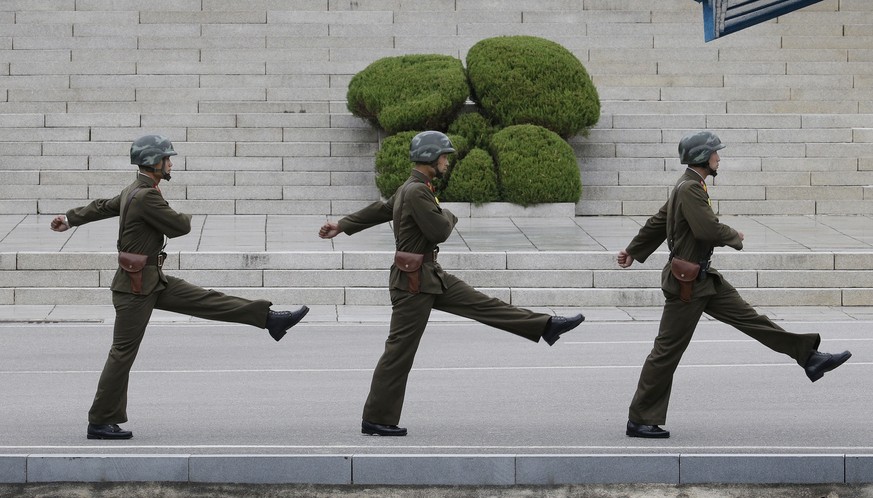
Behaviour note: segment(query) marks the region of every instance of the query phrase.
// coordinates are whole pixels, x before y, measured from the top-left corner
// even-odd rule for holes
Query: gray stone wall
[[[413,53],[442,53],[464,58],[469,47],[485,37],[521,34],[546,37],[566,46],[585,64],[599,90],[603,104],[601,122],[585,137],[573,137],[584,187],[576,214],[647,215],[661,205],[677,173],[676,143],[689,129],[710,128],[730,145],[723,151],[722,172],[711,191],[722,214],[849,214],[873,212],[873,32],[873,3],[868,0],[829,0],[710,43],[703,43],[701,5],[691,0],[251,0],[0,0],[0,210],[0,214],[55,213],[90,199],[114,194],[129,178],[128,144],[140,134],[158,132],[170,136],[180,154],[175,162],[179,172],[165,192],[179,209],[196,214],[344,214],[379,197],[373,182],[373,155],[378,148],[379,132],[347,112],[344,98],[350,76],[380,57]]]

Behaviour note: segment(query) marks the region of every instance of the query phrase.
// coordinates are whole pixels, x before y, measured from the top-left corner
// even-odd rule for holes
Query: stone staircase
[[[645,219],[640,217],[573,217],[571,204],[551,217],[461,218],[451,237],[443,244],[439,259],[444,268],[485,292],[521,306],[557,307],[656,306],[664,300],[659,289],[661,269],[667,255],[664,249],[628,270],[620,270],[614,261],[618,248],[624,247]],[[331,240],[319,239],[316,234],[324,216],[250,215],[196,215],[191,234],[170,241],[165,271],[203,286],[245,296],[269,299],[278,304],[388,305],[387,270],[393,255],[393,235],[387,223],[351,237],[343,235]],[[867,306],[873,298],[873,217],[764,217],[727,217],[725,221],[743,231],[748,239],[744,250],[717,249],[712,260],[753,305]],[[60,234],[48,230],[49,216],[29,215],[22,217],[0,215],[0,305],[89,305],[110,303],[109,286],[116,269],[114,243],[117,232],[116,220],[105,220]],[[465,205],[446,203],[446,207],[463,216]]]
[[[168,273],[200,285],[247,297],[268,299],[278,304],[390,305],[386,284],[392,251],[278,252],[259,253],[239,252],[180,252],[170,253],[164,268]],[[667,253],[655,253],[650,261],[632,271],[616,270],[613,252],[526,252],[444,253],[440,255],[441,264],[449,271],[486,293],[520,306],[545,307],[660,306],[664,300],[659,288],[662,265]],[[721,271],[751,304],[758,306],[868,306],[873,296],[873,253],[829,253],[821,252],[804,254],[766,253],[719,254],[718,261]],[[20,252],[15,255],[15,269],[9,269],[8,255],[4,255],[0,304],[31,305],[61,304],[70,305],[104,305],[112,301],[108,287],[115,272],[115,253],[56,253]]]
[[[591,73],[602,99],[602,119],[588,135],[570,139],[579,160],[584,195],[570,215],[643,216],[657,210],[677,175],[676,143],[689,130],[713,128],[726,143],[721,172],[710,191],[720,215],[853,215],[873,213],[873,5],[867,0],[829,0],[707,44],[703,42],[701,5],[693,0],[438,0],[423,2],[392,0],[258,0],[242,3],[225,0],[50,0],[38,2],[13,0],[0,5],[0,215],[56,214],[95,198],[113,195],[130,180],[129,145],[140,134],[156,132],[170,136],[180,154],[168,197],[176,209],[197,215],[345,215],[379,197],[373,182],[373,155],[379,148],[380,133],[345,110],[345,93],[350,77],[380,57],[413,53],[442,53],[464,58],[469,47],[485,37],[522,34],[547,37],[571,49]],[[280,295],[287,302],[367,303],[384,301],[384,257],[380,252],[266,253],[255,258],[264,266],[249,267],[245,250],[214,257],[182,250],[167,263],[194,282],[256,294]],[[660,303],[656,268],[639,272],[614,272],[611,249],[591,254],[544,251],[521,263],[514,253],[458,255],[467,259],[446,265],[480,286],[521,305],[576,303]],[[30,249],[2,253],[2,303],[75,301],[107,303],[106,277],[115,265],[110,253],[38,253]],[[849,304],[860,301],[861,289],[828,283],[845,255],[825,252],[807,259],[771,255],[774,264],[741,254],[728,272],[754,303]],[[471,216],[514,216],[503,206],[471,208]],[[851,280],[866,286],[866,262]],[[294,261],[311,261],[299,269]]]

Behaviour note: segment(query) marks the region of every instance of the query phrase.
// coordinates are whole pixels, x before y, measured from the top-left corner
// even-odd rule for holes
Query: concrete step
[[[664,296],[659,289],[571,289],[493,288],[479,287],[481,292],[520,307],[600,307],[604,306],[655,307],[663,305]],[[219,291],[252,299],[267,299],[277,305],[347,305],[390,306],[389,292],[383,286],[376,288],[299,288],[279,287],[273,288],[213,287]],[[868,306],[873,296],[873,291],[866,289],[821,288],[816,289],[798,288],[779,288],[769,289],[736,287],[745,300],[754,306]],[[0,289],[0,305],[103,305],[111,303],[111,292],[106,288],[33,288],[24,287],[13,289]]]
[[[174,251],[169,253],[163,268],[170,271],[226,270],[267,272],[271,271],[382,270],[390,266],[393,253],[388,251],[356,251],[216,252]],[[618,271],[615,261],[615,253],[610,251],[517,251],[461,252],[442,251],[437,259],[444,268],[451,271],[494,271],[557,270]],[[715,266],[721,270],[732,271],[832,272],[873,270],[873,253],[824,251],[818,252],[719,252],[714,256]],[[54,252],[20,251],[0,253],[0,271],[53,271],[114,270],[117,265],[115,252]],[[643,270],[660,271],[667,257],[667,252],[657,251],[644,263],[636,262],[629,272]]]
[[[387,278],[392,253],[380,251],[284,252],[249,253],[245,252],[180,252],[170,253],[164,269],[170,274],[202,286],[252,298],[264,298],[283,304],[388,305]],[[667,253],[656,253],[644,264],[637,263],[633,269],[621,270],[615,265],[613,252],[593,251],[589,252],[537,252],[441,253],[440,261],[444,269],[491,295],[521,306],[657,306],[663,299],[659,288],[661,269]],[[718,253],[715,264],[752,305],[802,305],[845,306],[866,305],[873,296],[873,254],[864,252],[768,253]],[[111,298],[108,288],[115,273],[115,253],[59,253],[23,252],[0,254],[0,304],[105,304]]]

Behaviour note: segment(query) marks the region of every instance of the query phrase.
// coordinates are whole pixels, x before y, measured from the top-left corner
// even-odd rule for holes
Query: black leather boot
[[[822,378],[824,374],[838,367],[848,360],[852,355],[848,350],[838,354],[822,353],[818,351],[814,351],[809,357],[804,367],[806,374],[811,381],[814,382]]]
[[[407,429],[396,425],[389,425],[377,424],[362,420],[362,434],[385,436],[407,436]]]
[[[551,347],[559,338],[563,334],[576,327],[583,322],[585,318],[581,313],[577,315],[569,318],[560,316],[554,316],[550,318],[542,337]]]
[[[89,423],[87,430],[87,439],[132,439],[132,432],[121,429],[117,424],[93,424]]]
[[[657,425],[652,425],[638,424],[629,420],[627,423],[626,435],[631,437],[648,438],[669,438],[670,435],[669,431],[663,429]]]
[[[282,311],[278,312],[269,310],[265,329],[266,328],[275,341],[282,339],[288,330],[299,322],[305,317],[309,310],[308,306],[303,306],[295,311]]]

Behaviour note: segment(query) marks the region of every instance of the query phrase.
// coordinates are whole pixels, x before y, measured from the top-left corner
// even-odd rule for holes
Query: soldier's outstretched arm
[[[65,213],[67,227],[83,225],[87,223],[118,216],[120,211],[120,203],[121,197],[118,195],[109,199],[96,199],[87,205],[71,209]]]
[[[393,210],[394,196],[393,196],[385,201],[377,201],[363,208],[356,212],[344,217],[337,222],[340,231],[345,233],[351,235],[366,229],[393,220]]]

